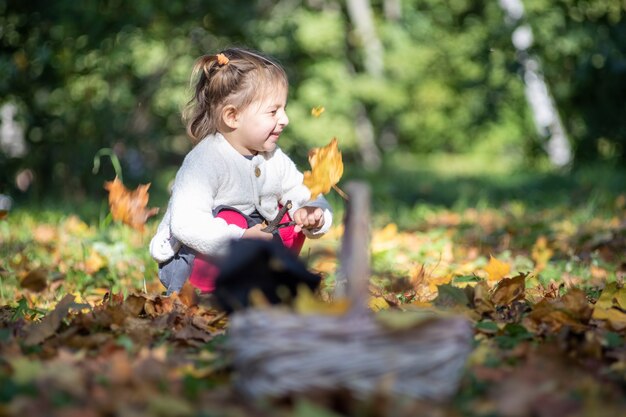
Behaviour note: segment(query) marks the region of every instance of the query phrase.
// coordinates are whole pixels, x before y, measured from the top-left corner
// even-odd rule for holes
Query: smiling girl
[[[150,245],[151,256],[159,263],[159,277],[169,293],[180,290],[187,279],[195,286],[204,291],[212,291],[218,270],[213,263],[225,254],[231,239],[249,238],[278,240],[298,254],[306,237],[318,238],[329,230],[332,220],[332,213],[326,200],[321,196],[311,202],[309,189],[303,185],[303,176],[292,161],[277,145],[289,119],[286,112],[288,84],[285,72],[277,63],[257,52],[238,48],[231,48],[214,55],[206,55],[199,58],[192,73],[195,84],[195,93],[184,114],[188,133],[195,145],[186,157],[176,176],[167,210]],[[289,200],[292,204],[280,223],[295,223],[271,233],[264,232],[262,223],[272,221]]]

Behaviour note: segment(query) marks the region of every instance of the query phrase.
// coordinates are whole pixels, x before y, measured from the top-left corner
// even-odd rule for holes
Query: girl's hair
[[[183,113],[183,118],[192,141],[195,145],[208,135],[216,133],[218,129],[218,124],[222,110],[226,105],[232,105],[239,110],[244,109],[254,101],[279,88],[287,88],[288,83],[286,74],[283,68],[271,59],[257,52],[239,48],[230,48],[213,55],[204,55],[197,60],[192,73],[192,81],[197,78],[195,82],[195,92]]]

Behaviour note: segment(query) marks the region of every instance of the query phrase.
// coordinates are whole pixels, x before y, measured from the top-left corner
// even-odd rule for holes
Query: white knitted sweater
[[[317,230],[302,230],[308,238],[317,238],[327,232],[332,224],[332,213],[327,201],[321,196],[310,202],[310,191],[303,183],[303,174],[298,171],[293,161],[278,148],[270,153],[260,153],[249,160],[233,148],[221,134],[217,133],[204,139],[188,153],[176,176],[167,210],[150,244],[150,254],[157,262],[164,262],[173,257],[183,244],[203,254],[218,256],[224,254],[229,240],[241,238],[245,230],[235,225],[229,225],[222,219],[213,217],[213,209],[219,206],[230,206],[248,215],[256,209],[266,219],[274,219],[278,212],[278,204],[284,205],[289,199],[292,203],[291,217],[297,209],[306,206],[321,207],[324,211],[324,225]]]

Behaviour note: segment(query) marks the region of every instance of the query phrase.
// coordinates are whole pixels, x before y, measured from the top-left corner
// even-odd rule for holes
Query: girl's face
[[[253,102],[237,115],[238,121],[237,127],[231,134],[232,139],[231,144],[241,153],[245,155],[255,154],[259,152],[271,152],[276,148],[276,144],[283,129],[288,125],[289,121],[286,111],[287,92],[285,87],[281,87],[273,93],[263,99],[260,99]]]

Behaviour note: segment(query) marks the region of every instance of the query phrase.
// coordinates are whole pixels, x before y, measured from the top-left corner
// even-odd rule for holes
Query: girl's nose
[[[286,111],[283,110],[281,113],[278,123],[283,126],[287,126],[289,123],[289,119],[287,114]]]

